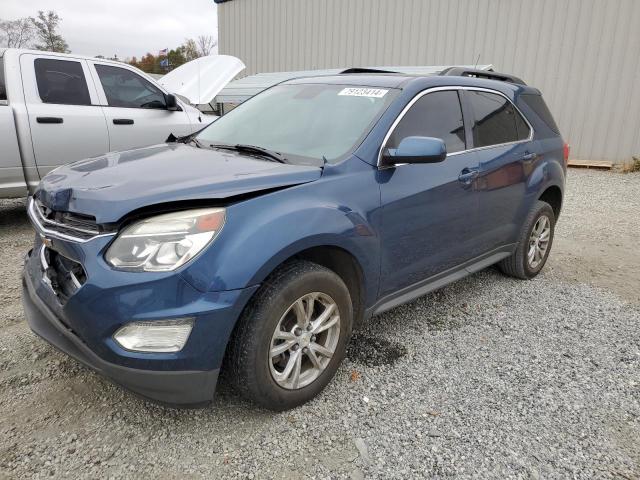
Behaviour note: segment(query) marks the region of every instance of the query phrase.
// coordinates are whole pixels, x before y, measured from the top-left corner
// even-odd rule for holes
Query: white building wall
[[[238,56],[248,65],[247,73],[377,65],[433,65],[491,63],[499,70],[514,74],[542,91],[567,141],[572,145],[572,158],[627,162],[634,155],[640,155],[640,0],[231,0],[218,5],[220,53]]]

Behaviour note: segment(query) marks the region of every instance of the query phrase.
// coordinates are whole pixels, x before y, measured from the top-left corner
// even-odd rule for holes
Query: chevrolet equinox
[[[141,396],[170,405],[197,406],[212,400],[221,368],[243,397],[272,410],[290,409],[315,397],[331,380],[344,357],[353,327],[365,320],[495,263],[505,274],[525,280],[537,276],[548,258],[563,198],[568,150],[539,91],[510,75],[451,67],[437,75],[419,76],[369,69],[351,69],[337,75],[287,80],[256,95],[198,133],[155,146],[96,157],[60,167],[46,176],[28,202],[28,213],[36,231],[35,244],[25,259],[23,279],[25,313],[32,330],[62,351]]]

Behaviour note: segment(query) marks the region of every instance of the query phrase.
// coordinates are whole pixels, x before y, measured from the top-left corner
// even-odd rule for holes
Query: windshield
[[[197,140],[205,145],[218,144],[258,146],[281,154],[289,163],[305,163],[305,159],[325,159],[330,162],[337,161],[359,144],[384,111],[396,92],[390,89],[319,84],[290,84],[277,86],[265,91],[242,104],[207,127],[197,136]]]

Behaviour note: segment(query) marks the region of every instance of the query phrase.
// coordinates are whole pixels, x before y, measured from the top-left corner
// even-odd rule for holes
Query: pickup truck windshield
[[[322,161],[323,157],[329,162],[336,162],[360,143],[384,111],[396,93],[395,89],[319,84],[292,84],[273,87],[245,102],[204,129],[197,137],[198,142],[204,145],[252,145],[280,153],[289,163],[310,163],[304,160],[311,159]]]

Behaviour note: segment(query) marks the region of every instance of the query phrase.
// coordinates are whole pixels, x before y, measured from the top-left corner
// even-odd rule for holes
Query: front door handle
[[[134,120],[132,119],[113,119],[113,124],[118,125],[132,125],[134,124]]]
[[[479,174],[479,170],[474,168],[464,168],[460,173],[458,179],[461,182],[465,184],[470,184]]]
[[[37,117],[36,119],[37,123],[44,124],[62,124],[63,122],[63,118],[57,117]]]

